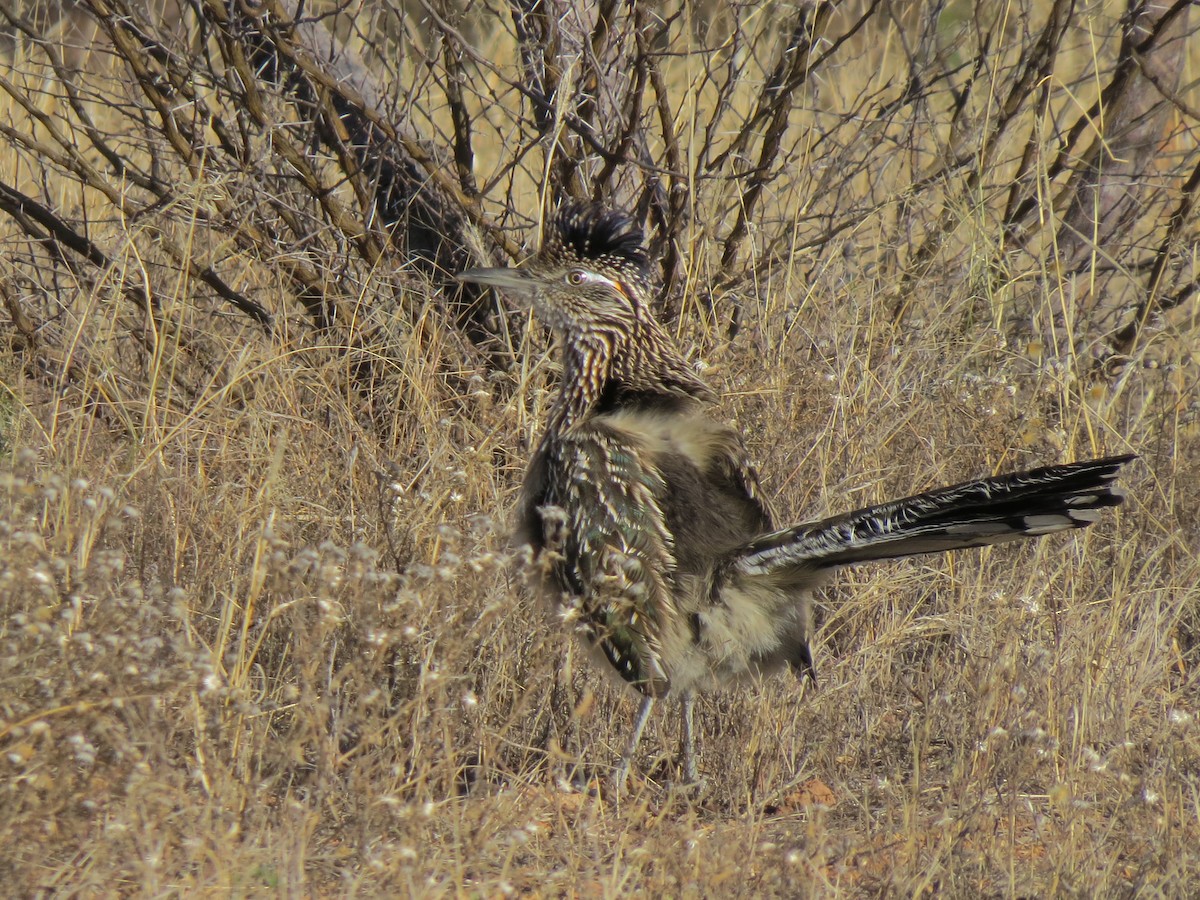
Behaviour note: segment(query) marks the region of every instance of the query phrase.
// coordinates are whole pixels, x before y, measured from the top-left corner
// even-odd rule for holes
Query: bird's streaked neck
[[[555,403],[554,415],[567,426],[595,412],[601,402],[617,393],[643,394],[656,393],[677,397],[688,395],[707,400],[711,396],[709,390],[674,347],[667,336],[655,322],[639,320],[608,328],[592,324],[584,334],[575,333],[559,334],[563,356],[563,371],[561,392]]]

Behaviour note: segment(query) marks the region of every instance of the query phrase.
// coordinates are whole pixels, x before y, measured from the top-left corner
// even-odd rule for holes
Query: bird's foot
[[[610,794],[615,798],[619,799],[625,792],[627,787],[631,765],[631,761],[628,757],[623,757],[610,775],[606,788]]]

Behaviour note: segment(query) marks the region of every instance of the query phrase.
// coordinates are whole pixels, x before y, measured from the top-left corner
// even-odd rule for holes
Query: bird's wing
[[[667,529],[672,537],[676,568],[681,575],[707,576],[713,562],[734,548],[774,529],[770,511],[739,433],[709,417],[704,406],[696,405],[667,413],[655,410],[625,409],[599,417],[598,422],[618,440],[638,448],[643,467],[651,467],[663,485],[655,490]]]
[[[773,518],[770,503],[762,488],[757,470],[751,461],[740,436],[730,429],[729,438],[714,461],[714,469],[728,484],[731,490],[743,496],[747,515],[759,522],[759,532],[771,529]]]
[[[670,679],[661,662],[660,636],[667,621],[677,613],[673,599],[675,564],[672,536],[666,524],[661,502],[666,487],[663,477],[643,450],[621,432],[594,420],[571,429],[547,452],[545,486],[537,512],[546,548],[558,555],[559,579],[588,637],[602,650],[620,675],[644,692],[655,696],[667,693]]]

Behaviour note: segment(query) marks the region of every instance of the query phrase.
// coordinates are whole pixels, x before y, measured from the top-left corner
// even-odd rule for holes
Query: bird
[[[652,314],[654,282],[642,228],[627,212],[592,203],[566,201],[547,219],[540,247],[522,267],[466,269],[457,278],[531,299],[534,315],[552,330],[561,359],[561,379],[520,488],[514,536],[534,584],[597,657],[642,697],[611,784],[621,793],[654,703],[676,695],[682,706],[682,775],[685,783],[698,781],[693,710],[695,695],[786,670],[815,683],[812,595],[839,568],[870,562],[982,546],[1087,527],[1126,496],[1115,480],[1135,454],[1119,455],[965,482],[817,521],[779,528],[740,433],[716,415],[717,397]]]

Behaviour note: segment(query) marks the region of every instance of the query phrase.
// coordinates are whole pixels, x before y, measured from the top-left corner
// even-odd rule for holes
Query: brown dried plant
[[[1200,869],[1197,697],[1200,470],[1195,323],[1200,126],[1196,13],[1189,2],[810,2],[297,0],[10,0],[0,9],[0,613],[0,872],[17,893],[549,895],[1185,895]],[[628,208],[651,236],[658,316],[722,395],[784,519],[814,518],[949,481],[1106,452],[1141,453],[1121,514],[1081,536],[848,573],[818,599],[820,689],[803,697],[783,678],[700,703],[704,794],[673,792],[674,722],[649,728],[632,796],[617,804],[587,786],[627,732],[630,699],[594,674],[522,591],[507,542],[508,512],[556,378],[543,334],[523,310],[452,279],[462,267],[520,261],[546,212],[567,197]]]

